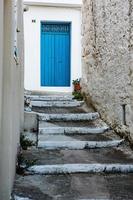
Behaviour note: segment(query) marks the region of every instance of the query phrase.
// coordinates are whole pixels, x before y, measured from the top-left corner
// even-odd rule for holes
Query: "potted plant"
[[[74,91],[80,91],[81,89],[80,83],[80,79],[74,79],[76,80],[72,80],[74,81],[72,82],[74,87]]]

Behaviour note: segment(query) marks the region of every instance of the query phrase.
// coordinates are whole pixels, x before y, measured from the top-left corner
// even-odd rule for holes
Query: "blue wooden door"
[[[56,23],[58,24],[52,23],[43,23],[45,22],[41,23],[41,86],[58,87],[66,87],[70,86],[70,24],[66,24]]]

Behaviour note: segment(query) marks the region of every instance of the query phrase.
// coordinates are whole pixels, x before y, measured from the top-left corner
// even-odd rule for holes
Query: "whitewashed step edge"
[[[99,113],[95,112],[97,113],[86,113],[70,114],[71,113],[67,114],[39,114],[39,120],[42,121],[86,121],[98,119],[100,117]]]
[[[38,148],[41,148],[49,150],[66,149],[75,150],[92,149],[99,148],[103,148],[116,147],[123,143],[125,141],[123,140],[116,140],[112,141],[44,141],[46,142],[42,141],[39,141],[38,144]]]
[[[49,96],[35,95],[25,95],[26,97],[31,99],[31,101],[69,101],[73,100],[74,97],[71,95],[57,96],[52,95],[54,96],[47,95]]]
[[[13,199],[11,197],[11,200],[31,200],[31,199],[24,197],[22,197],[15,195],[14,194]]]
[[[96,128],[80,127],[47,127],[45,128],[39,128],[39,134],[44,134],[59,135],[74,135],[79,134],[77,135],[88,134],[101,134],[109,130],[109,127],[102,127]]]
[[[53,174],[59,174],[82,173],[117,173],[133,173],[133,164],[64,164],[62,165],[36,165],[29,168],[28,169],[29,172],[36,174],[46,175]]]
[[[78,101],[75,100],[71,101],[31,101],[31,105],[34,107],[47,107],[45,108],[50,107],[78,107],[83,105],[84,103],[84,101]]]

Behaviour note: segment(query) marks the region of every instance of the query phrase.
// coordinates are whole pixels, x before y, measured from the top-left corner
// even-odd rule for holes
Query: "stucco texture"
[[[23,4],[22,0],[15,1],[15,0],[9,1],[11,0],[0,0],[0,25],[1,29],[0,36],[0,200],[9,200],[11,195],[15,175],[16,167],[16,162],[17,152],[19,144],[19,137],[20,133],[23,129],[24,113],[24,96],[23,70]],[[17,52],[16,61],[14,58],[14,45],[16,45]],[[18,28],[18,32],[16,31]]]
[[[118,132],[128,136],[129,140],[133,140],[133,131],[132,124],[133,118],[132,114],[133,110],[133,0],[83,0],[82,15],[82,68],[83,72],[82,83],[82,89],[86,96],[88,101],[90,101],[99,112],[104,120],[112,127]],[[123,123],[123,112],[122,105],[126,103],[126,127]]]

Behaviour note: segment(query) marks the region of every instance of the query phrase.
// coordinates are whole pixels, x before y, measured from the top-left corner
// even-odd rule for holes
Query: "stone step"
[[[95,112],[97,113],[86,113],[82,114],[84,113],[72,114],[39,114],[39,120],[42,121],[91,121],[99,118],[100,117],[99,113]]]
[[[71,113],[75,113],[73,114],[78,113],[86,113],[86,112],[83,107],[84,106],[78,107],[34,107],[33,105],[32,110],[33,111],[38,113],[51,114],[62,114],[66,113],[64,114]],[[91,109],[87,112],[93,112],[93,110]]]
[[[85,127],[47,127],[43,128],[39,128],[39,134],[45,134],[60,135],[78,135],[93,134],[101,134],[109,130],[109,127],[92,128]]]
[[[60,96],[48,95],[43,96],[41,95],[26,95],[26,97],[31,99],[31,101],[69,101],[73,100],[73,96],[71,95],[61,95],[63,96],[59,95]]]
[[[39,121],[39,128],[47,128],[45,127],[51,128],[57,127],[56,128],[64,127],[62,128],[69,127],[67,128],[71,127],[69,128],[74,127],[78,127],[82,128],[86,127],[90,128],[94,128],[98,127],[98,125],[100,126],[101,124],[98,124],[99,119],[95,120],[93,120],[89,121],[91,120],[87,121],[89,120],[81,121],[75,121],[77,120],[73,121],[72,120],[70,121],[61,121],[63,120],[57,121],[52,121],[54,120],[50,121]]]
[[[48,150],[41,148],[35,148],[27,149],[29,150],[23,152],[24,154],[24,158],[28,160],[36,160],[36,165],[48,165],[67,164],[76,164],[80,163],[87,164],[89,163],[90,164],[98,163],[103,164],[110,164],[110,163],[114,164],[118,163],[123,164],[133,164],[133,157],[132,152],[125,152],[124,148],[124,145],[122,145],[118,147],[103,148],[99,149],[100,148],[95,149],[85,150],[72,150],[66,149]]]
[[[78,150],[89,149],[102,148],[117,147],[125,141],[123,140],[115,140],[113,141],[49,141],[43,142],[45,141],[39,141],[38,144],[38,148],[43,148],[49,150],[67,149],[72,150]]]
[[[132,173],[124,174],[107,174],[105,175],[101,173],[97,173],[92,175],[91,173],[78,173],[74,174],[52,175],[44,176],[40,175],[20,176],[16,176],[16,180],[14,186],[14,193],[18,195],[19,196],[28,197],[32,200],[132,200],[133,198],[133,175]]]
[[[108,141],[112,141],[112,137],[114,141],[115,140],[120,140],[120,138],[115,135],[112,131],[108,131],[108,132],[105,133],[107,134],[81,134],[83,135],[75,134],[70,135],[64,134],[45,134],[47,133],[43,134],[38,134],[38,138],[37,136],[38,141],[42,142],[50,141],[54,142],[53,141],[59,142],[58,141],[62,142],[60,141],[97,141],[95,142],[103,141],[101,142]]]
[[[95,163],[97,164],[70,164],[52,165],[35,165],[31,167],[28,168],[28,172],[30,172],[34,174],[46,175],[57,174],[61,174],[84,173],[133,173],[133,164],[99,164]]]
[[[70,101],[31,101],[31,105],[34,107],[43,107],[41,108],[46,107],[46,108],[49,107],[60,107],[58,108],[63,107],[61,108],[66,107],[79,107],[83,105],[84,103],[84,101],[80,101],[72,100]]]

